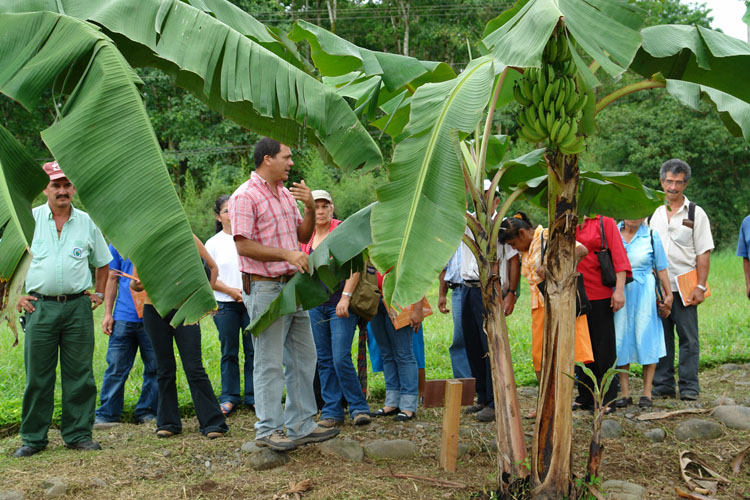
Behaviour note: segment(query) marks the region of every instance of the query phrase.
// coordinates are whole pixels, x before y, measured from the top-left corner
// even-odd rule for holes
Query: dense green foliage
[[[635,93],[614,103],[597,116],[599,131],[583,158],[587,168],[636,172],[648,187],[658,187],[658,166],[669,157],[680,157],[693,166],[693,180],[685,194],[705,208],[711,220],[717,246],[733,246],[737,228],[750,203],[749,154],[742,139],[729,137],[716,112],[706,104],[700,112],[684,108],[662,90]],[[208,109],[192,95],[176,87],[167,76],[155,70],[138,70],[144,84],[143,98],[173,180],[195,232],[204,240],[213,233],[212,203],[219,194],[232,192],[252,171],[252,146],[259,137]],[[409,54],[421,59],[447,62],[457,71],[462,70],[471,58],[480,55],[478,44],[486,22],[512,2],[492,4],[475,0],[442,3],[435,0],[393,0],[385,2],[336,1],[336,33],[355,44],[375,50],[402,53],[407,22],[399,9],[408,7]],[[342,219],[374,200],[374,189],[383,183],[380,172],[342,175],[338,170],[323,163],[312,148],[296,150],[292,180],[304,178],[313,189],[327,189],[334,197],[337,216]],[[294,20],[301,19],[332,29],[327,1],[323,0],[299,0],[279,2],[268,0],[232,0],[238,5],[272,28],[288,32]],[[0,95],[0,122],[40,161],[51,158],[38,133],[55,119],[55,98],[47,93],[40,110],[33,114]],[[710,10],[704,5],[687,5],[675,0],[640,0],[636,3],[647,11],[646,25],[674,23],[711,26]],[[516,138],[513,104],[495,119],[499,130]],[[637,78],[627,73],[620,82],[606,82],[596,93],[600,97]],[[388,137],[372,130],[387,159],[393,147]],[[521,203],[513,208],[527,209],[541,221],[544,213]],[[514,147],[513,156],[529,151],[529,146],[519,141]],[[306,44],[298,45],[303,54],[309,49]]]

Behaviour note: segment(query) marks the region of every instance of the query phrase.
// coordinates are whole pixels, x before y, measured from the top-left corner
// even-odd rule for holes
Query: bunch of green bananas
[[[562,36],[552,36],[544,49],[541,68],[528,68],[521,79],[514,86],[514,98],[521,104],[522,109],[516,117],[520,127],[519,134],[525,140],[535,143],[549,140],[551,147],[557,147],[564,154],[578,154],[585,149],[584,137],[580,129],[580,122],[582,111],[588,100],[588,95],[580,95],[575,79],[576,69],[567,40]]]

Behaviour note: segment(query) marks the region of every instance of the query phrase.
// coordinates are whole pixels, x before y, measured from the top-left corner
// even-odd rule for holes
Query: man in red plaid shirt
[[[262,313],[278,295],[286,282],[298,271],[308,272],[308,256],[300,250],[300,242],[306,243],[311,237],[315,221],[315,206],[311,191],[302,180],[289,189],[283,187],[293,163],[290,148],[270,138],[263,138],[256,146],[254,152],[255,170],[248,181],[240,186],[231,197],[228,207],[243,280],[243,299],[251,319]],[[337,435],[340,429],[319,427],[313,419],[317,409],[313,386],[316,363],[316,352],[308,313],[300,308],[296,312],[281,317],[259,335],[253,338],[255,404],[258,421],[256,425],[256,444],[278,451],[290,451],[303,444],[325,441]],[[300,214],[295,200],[305,203],[304,219]],[[284,384],[287,389],[286,405],[283,410],[281,402]]]

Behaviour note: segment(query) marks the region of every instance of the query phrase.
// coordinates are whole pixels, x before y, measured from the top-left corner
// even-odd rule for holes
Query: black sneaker
[[[82,451],[97,451],[102,449],[100,445],[96,442],[92,440],[87,440],[89,441],[85,441],[77,443],[66,443],[66,448],[70,449]]]
[[[653,407],[653,403],[651,399],[645,396],[642,396],[639,401],[638,406],[645,409]]]
[[[633,404],[633,402],[632,397],[623,397],[619,399],[617,399],[614,403],[614,407],[619,408],[625,408],[628,406]]]
[[[698,394],[694,392],[680,392],[680,399],[683,401],[696,401],[698,398]]]
[[[13,456],[14,458],[18,458],[29,457],[37,453],[41,452],[45,448],[40,448],[24,445],[16,450]]]

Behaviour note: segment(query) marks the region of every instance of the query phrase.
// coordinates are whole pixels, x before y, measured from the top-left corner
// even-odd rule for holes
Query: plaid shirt
[[[231,197],[228,205],[233,237],[240,236],[257,242],[265,246],[299,251],[300,247],[297,234],[297,227],[304,221],[290,192],[279,182],[277,186],[279,197],[275,196],[270,185],[254,171],[249,180],[238,188]],[[286,261],[270,262],[263,262],[239,255],[239,270],[249,274],[256,274],[268,277],[273,277],[295,273],[297,269]]]

